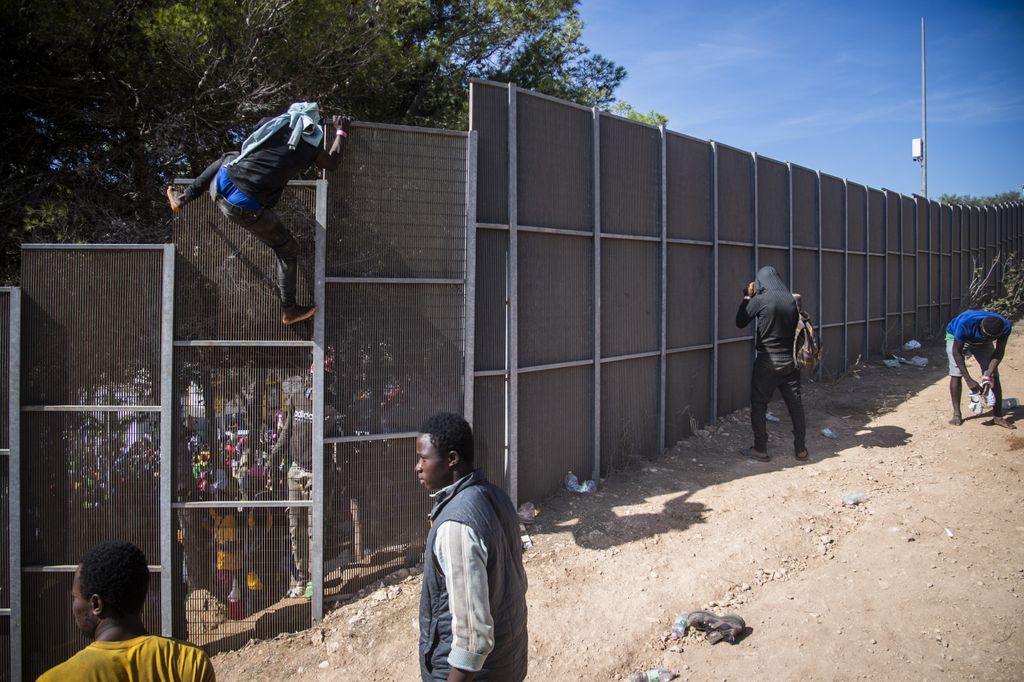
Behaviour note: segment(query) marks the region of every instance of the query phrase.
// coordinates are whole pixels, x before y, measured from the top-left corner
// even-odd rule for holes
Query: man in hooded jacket
[[[805,444],[806,425],[801,393],[801,374],[794,364],[793,349],[796,327],[799,316],[797,300],[772,266],[765,266],[758,271],[754,282],[746,284],[736,317],[736,325],[743,329],[756,319],[756,353],[751,382],[751,421],[755,445],[743,454],[762,461],[768,461],[766,419],[767,407],[776,389],[780,390],[793,423],[794,451],[797,460],[806,460],[808,455]]]

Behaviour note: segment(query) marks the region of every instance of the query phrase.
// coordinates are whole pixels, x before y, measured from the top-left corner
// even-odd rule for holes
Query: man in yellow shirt
[[[197,647],[168,638],[148,634],[142,622],[142,612],[149,584],[150,576],[145,554],[137,547],[127,542],[106,542],[95,546],[83,556],[74,576],[72,591],[72,611],[77,627],[94,642],[65,662],[51,669],[38,678],[39,682],[74,680],[85,682],[139,682],[153,680],[164,682],[215,682],[214,670],[206,654]]]

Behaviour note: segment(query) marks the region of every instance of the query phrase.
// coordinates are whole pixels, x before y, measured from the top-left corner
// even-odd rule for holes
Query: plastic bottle
[[[244,606],[241,599],[241,593],[237,576],[232,577],[232,587],[227,597],[227,607],[228,617],[232,620],[243,620],[246,616]]]
[[[980,415],[984,408],[981,401],[981,395],[980,391],[971,391],[969,394],[969,409],[972,414],[976,415]]]
[[[575,474],[571,471],[567,473],[565,480],[565,486],[569,491],[586,494],[594,492],[596,489],[596,483],[592,480],[586,480],[581,484]]]
[[[687,618],[688,614],[684,612],[675,620],[671,628],[671,635],[673,639],[678,639],[685,636],[688,628],[687,625]]]
[[[663,668],[658,669],[653,669],[639,673],[634,673],[630,678],[630,682],[669,682],[679,676],[678,673],[669,669]]]
[[[865,493],[857,492],[846,495],[842,500],[842,504],[845,506],[855,506],[864,502],[868,499],[867,495]]]

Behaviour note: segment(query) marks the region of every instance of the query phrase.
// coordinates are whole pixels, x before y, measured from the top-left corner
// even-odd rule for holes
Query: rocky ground
[[[916,352],[930,360],[928,367],[885,368],[876,359],[838,379],[807,386],[811,460],[798,463],[791,454],[788,417],[780,401],[771,408],[783,420],[770,425],[772,460],[766,464],[741,458],[736,453],[751,442],[746,412],[727,416],[705,434],[682,441],[661,457],[606,479],[597,493],[585,496],[563,493],[535,502],[541,513],[530,530],[534,545],[527,553],[531,680],[617,680],[649,667],[671,667],[689,680],[888,679],[1024,679],[1024,488],[1024,433],[985,424],[987,415],[952,428],[943,347],[935,342]],[[416,652],[419,575],[403,575],[330,613],[319,628],[247,646],[214,658],[219,680],[417,680]],[[710,644],[697,632],[675,642],[666,636],[676,615],[701,608],[742,615],[750,630],[738,643]],[[1024,333],[1015,332],[1001,370],[1007,395],[1024,397]],[[843,496],[862,492],[867,500],[855,506],[842,505]]]

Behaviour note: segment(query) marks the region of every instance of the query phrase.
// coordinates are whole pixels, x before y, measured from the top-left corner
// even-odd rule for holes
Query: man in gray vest
[[[434,501],[426,544],[420,612],[420,665],[423,682],[473,680],[499,682],[519,682],[526,677],[528,658],[527,612],[525,596],[527,585],[516,509],[506,493],[487,481],[482,471],[473,467],[474,448],[471,427],[460,415],[442,412],[425,421],[416,440],[416,473],[420,484],[430,491]]]

